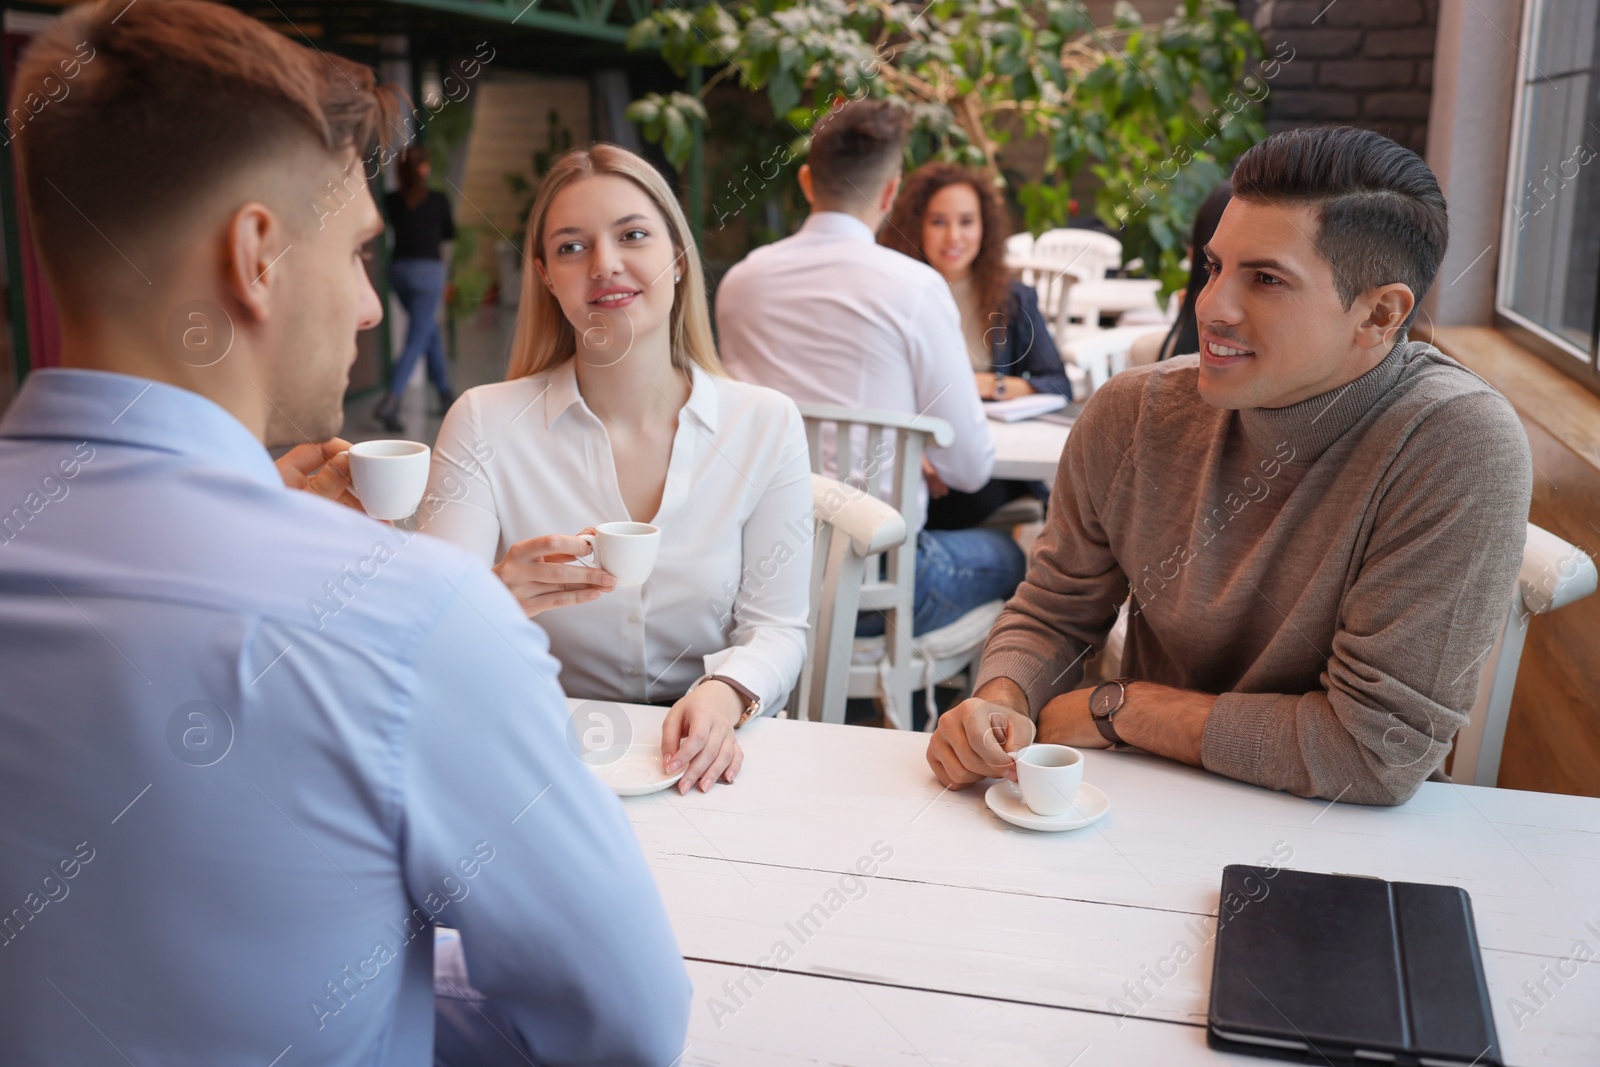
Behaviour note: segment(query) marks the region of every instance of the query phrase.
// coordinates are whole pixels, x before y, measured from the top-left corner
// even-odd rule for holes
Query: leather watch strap
[[[762,710],[763,702],[755,693],[739,682],[729,677],[721,675],[710,675],[704,681],[718,680],[733,690],[745,701],[746,706],[739,719],[735,724],[736,729],[755,716]]]

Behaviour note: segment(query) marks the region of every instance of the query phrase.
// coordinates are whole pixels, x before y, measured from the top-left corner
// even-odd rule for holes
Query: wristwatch
[[[994,384],[994,396],[996,400],[1002,400],[1005,396],[1005,374],[996,372]]]
[[[735,729],[743,725],[752,718],[760,714],[763,709],[764,703],[761,698],[745,686],[730,677],[719,675],[709,675],[703,681],[717,680],[722,682],[730,688],[746,702],[746,706],[739,719],[735,724]]]
[[[1089,706],[1092,718],[1101,735],[1114,746],[1121,747],[1127,745],[1116,731],[1112,721],[1116,713],[1121,710],[1126,701],[1127,685],[1135,679],[1123,677],[1101,683],[1090,693]]]

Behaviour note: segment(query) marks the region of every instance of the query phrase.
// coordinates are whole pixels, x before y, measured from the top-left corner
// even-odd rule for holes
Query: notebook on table
[[[1038,417],[1065,408],[1068,402],[1064,396],[1047,393],[1035,393],[1006,400],[984,402],[983,407],[987,416],[998,421],[1010,423]]]
[[[1444,1067],[1499,1067],[1501,1060],[1468,894],[1461,888],[1239,865],[1224,868],[1221,899],[1238,903],[1219,909],[1207,1042],[1216,1049],[1310,1063]]]

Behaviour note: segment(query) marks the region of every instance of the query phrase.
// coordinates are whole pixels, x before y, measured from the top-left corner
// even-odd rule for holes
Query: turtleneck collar
[[[1286,441],[1293,450],[1293,464],[1313,463],[1337,440],[1358,422],[1390,389],[1400,377],[1408,361],[1407,350],[1411,342],[1401,339],[1378,365],[1344,386],[1285,407],[1241,409],[1239,415],[1246,438],[1256,448],[1271,453]]]

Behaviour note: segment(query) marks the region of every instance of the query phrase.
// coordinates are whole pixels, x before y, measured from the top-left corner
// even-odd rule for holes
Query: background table
[[[942,791],[924,761],[926,735],[763,718],[740,731],[746,759],[737,784],[682,798],[675,791],[624,801],[661,889],[696,986],[684,1065],[846,1064],[850,1065],[989,1064],[1009,1067],[1271,1062],[1210,1052],[1204,1034],[1221,869],[1238,862],[1458,885],[1470,891],[1503,1054],[1509,1064],[1600,1064],[1600,962],[1554,981],[1581,945],[1600,955],[1600,800],[1429,783],[1399,808],[1374,809],[1280,795],[1149,756],[1089,752],[1085,777],[1110,795],[1112,812],[1093,827],[1058,835],[1015,830],[987,811],[980,788]],[[626,708],[635,738],[657,737],[662,709]],[[1531,999],[1523,983],[1543,981],[1552,994]],[[874,878],[857,876],[862,859],[878,861]],[[1179,943],[1194,957],[1176,964]]]
[[[991,419],[989,425],[996,444],[996,459],[993,472],[994,478],[1044,481],[1053,485],[1057,466],[1070,430],[1065,424],[1036,419],[1007,423]]]

